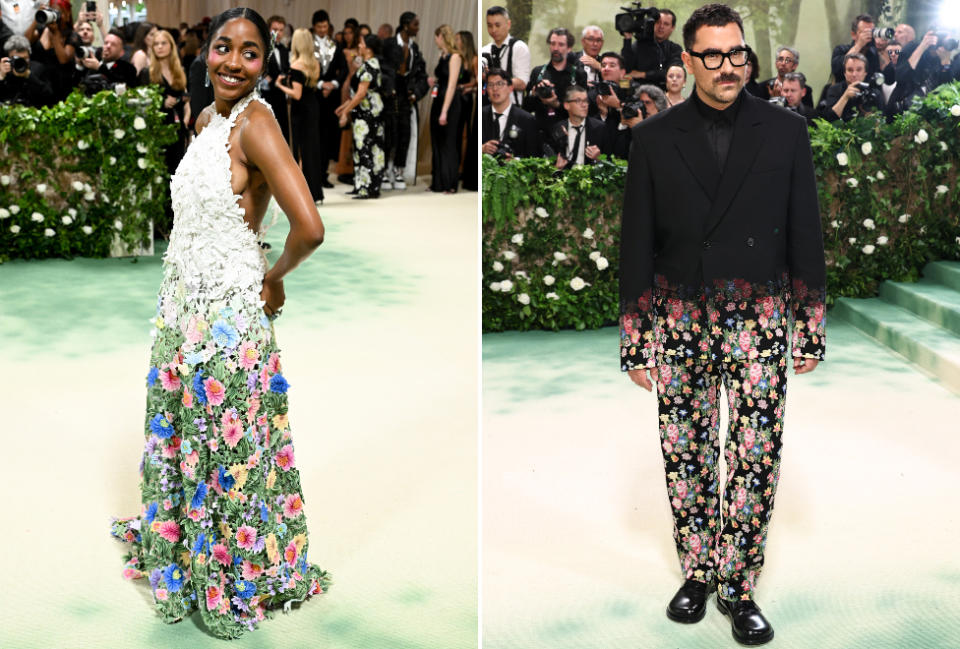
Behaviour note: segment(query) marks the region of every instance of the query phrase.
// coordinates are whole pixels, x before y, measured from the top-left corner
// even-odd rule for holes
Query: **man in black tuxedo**
[[[563,105],[568,117],[553,127],[551,138],[557,157],[556,165],[558,169],[568,169],[574,166],[585,164],[594,164],[601,154],[611,154],[611,148],[608,129],[602,120],[588,117],[589,100],[586,89],[580,86],[575,85],[567,88],[563,98]]]
[[[262,86],[261,91],[263,96],[270,104],[285,139],[290,142],[289,136],[288,103],[285,94],[275,86],[277,78],[288,73],[289,69],[289,49],[280,41],[286,27],[286,21],[284,17],[277,15],[269,17],[268,25],[275,42],[274,47],[267,61],[267,72],[261,82]]]
[[[106,78],[107,82],[112,85],[119,83],[124,83],[128,89],[138,85],[138,79],[136,69],[132,64],[122,58],[124,51],[123,33],[114,27],[104,37],[104,42],[100,55],[99,66],[94,59],[83,59],[82,64],[88,68],[85,78],[98,74]]]
[[[389,144],[387,154],[388,167],[384,181],[389,182],[392,177],[393,189],[405,189],[404,171],[409,155],[414,123],[418,123],[418,101],[428,93],[429,87],[425,61],[415,40],[420,28],[419,18],[415,13],[407,11],[401,14],[396,36],[384,42],[384,51],[383,56],[387,65],[391,66],[395,72],[395,94],[392,102],[386,108],[395,112],[394,118],[396,126],[394,136],[388,139]],[[416,139],[412,144],[416,149]]]
[[[482,112],[482,152],[493,156],[500,150],[506,158],[536,157],[542,155],[542,146],[539,135],[536,119],[530,114],[511,102],[511,80],[505,71],[499,68],[490,68],[487,72],[486,91],[491,102],[484,106]]]
[[[787,367],[799,374],[814,370],[824,354],[825,267],[815,175],[806,123],[802,117],[743,92],[748,55],[740,16],[726,5],[712,3],[694,11],[684,27],[683,63],[697,83],[691,98],[634,126],[625,188],[620,259],[621,366],[638,386],[657,390],[661,441],[674,526],[674,538],[685,582],[668,605],[667,616],[679,622],[697,622],[704,616],[711,584],[717,592],[717,607],[731,619],[734,638],[745,644],[761,644],[773,638],[773,629],[753,601],[779,473]],[[724,387],[731,413],[726,444],[727,484],[720,485],[720,388]]]
[[[334,112],[341,102],[340,88],[348,74],[347,63],[341,47],[335,43],[331,37],[331,23],[328,13],[324,10],[316,10],[313,15],[311,21],[314,38],[314,54],[320,66],[320,76],[317,86],[320,93],[318,100],[319,106],[322,156],[320,161],[324,176],[323,185],[326,189],[334,186],[327,178],[330,160],[338,160],[339,154],[340,134],[339,119]]]
[[[642,35],[633,40],[631,33],[625,33],[621,54],[625,61],[627,70],[632,78],[644,83],[654,84],[666,92],[666,73],[669,67],[679,63],[682,49],[678,44],[669,40],[676,26],[676,15],[672,10],[659,8],[660,18],[654,23],[652,38]]]

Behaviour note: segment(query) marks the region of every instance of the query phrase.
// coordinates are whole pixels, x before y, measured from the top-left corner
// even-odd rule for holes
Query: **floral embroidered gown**
[[[165,622],[176,622],[197,608],[212,633],[225,638],[238,638],[278,606],[288,607],[328,588],[329,576],[307,560],[308,544],[300,482],[288,420],[287,381],[282,373],[272,324],[264,315],[259,295],[266,266],[256,235],[246,224],[232,189],[228,138],[237,117],[255,97],[251,95],[236,104],[227,119],[216,113],[187,151],[172,180],[171,191],[175,220],[163,266],[164,272],[152,334],[154,338],[149,369],[144,450],[140,467],[142,504],[140,516],[113,520],[112,534],[132,546],[124,575],[129,578],[148,577],[158,611]]]
[[[362,81],[369,83],[366,94],[359,104],[351,111],[354,146],[354,186],[358,196],[374,198],[379,196],[385,164],[384,139],[383,101],[380,94],[381,88],[381,70],[377,58],[371,58],[362,64],[351,81],[351,90],[354,94]]]

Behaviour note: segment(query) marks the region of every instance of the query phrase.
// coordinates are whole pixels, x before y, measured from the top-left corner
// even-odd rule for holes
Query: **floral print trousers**
[[[763,562],[763,555],[780,466],[787,369],[791,363],[787,354],[763,358],[736,360],[675,359],[659,367],[658,392],[659,427],[666,474],[667,488],[674,520],[674,538],[685,578],[709,583],[717,581],[719,595],[727,600],[751,599]],[[729,425],[724,450],[727,472],[722,499],[720,493],[720,386],[725,387],[729,408]]]

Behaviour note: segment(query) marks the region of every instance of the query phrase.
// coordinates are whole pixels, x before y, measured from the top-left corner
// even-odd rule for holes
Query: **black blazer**
[[[816,181],[806,122],[801,116],[741,91],[741,102],[723,174],[709,145],[705,124],[694,101],[687,101],[642,121],[634,128],[625,187],[621,237],[620,278],[621,315],[638,314],[660,296],[699,296],[719,286],[757,296],[764,294],[791,298],[790,309],[804,323],[812,318],[808,309],[824,309],[825,266]],[[807,337],[799,354],[822,358],[823,338]],[[641,313],[641,327],[652,327],[649,316]],[[723,319],[712,326],[726,327]]]
[[[513,150],[513,156],[517,158],[528,157],[537,157],[542,155],[542,145],[536,120],[532,115],[515,105],[510,108],[507,119],[506,127],[499,138],[493,138],[494,122],[492,105],[485,105],[482,110],[482,143],[495,139],[508,142]],[[516,131],[516,137],[511,137],[512,131]]]
[[[399,95],[407,97],[412,94],[417,101],[425,96],[429,90],[428,78],[426,72],[426,63],[416,42],[411,39],[408,48],[406,75],[396,74],[396,90]],[[398,44],[395,35],[384,43],[383,50],[383,58],[385,63],[398,72],[403,62],[403,53],[402,46]]]
[[[602,154],[610,155],[612,151],[612,144],[609,131],[605,123],[597,118],[587,117],[585,121],[586,125],[585,131],[586,141],[584,146],[597,145]],[[566,156],[568,144],[568,140],[566,128],[568,123],[566,119],[554,126],[551,132],[551,146],[555,154]],[[595,161],[585,156],[585,164],[594,164]]]

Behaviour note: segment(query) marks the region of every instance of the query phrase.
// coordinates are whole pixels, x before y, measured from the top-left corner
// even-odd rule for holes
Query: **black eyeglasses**
[[[735,48],[725,53],[717,51],[698,52],[691,50],[687,50],[688,54],[695,57],[700,58],[705,68],[709,70],[715,70],[721,68],[725,58],[729,60],[732,66],[737,67],[742,67],[747,64],[751,50],[748,45],[741,48]]]

